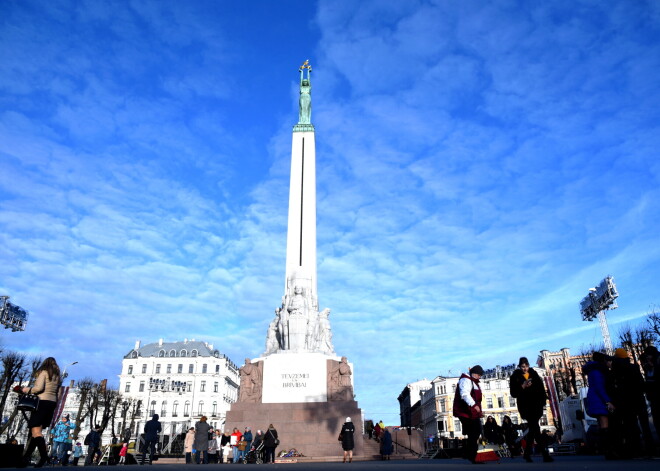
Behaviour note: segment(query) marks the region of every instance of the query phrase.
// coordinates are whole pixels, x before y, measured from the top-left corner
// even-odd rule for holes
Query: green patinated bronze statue
[[[299,110],[299,119],[298,124],[311,124],[311,74],[312,68],[307,59],[299,69],[300,73],[300,87]],[[305,76],[305,70],[307,70],[306,79]]]

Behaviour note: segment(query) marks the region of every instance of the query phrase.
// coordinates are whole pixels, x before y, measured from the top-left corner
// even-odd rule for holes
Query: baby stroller
[[[247,452],[243,458],[243,464],[253,463],[258,464],[262,464],[264,460],[264,441],[260,441],[256,447],[252,446],[250,450]]]

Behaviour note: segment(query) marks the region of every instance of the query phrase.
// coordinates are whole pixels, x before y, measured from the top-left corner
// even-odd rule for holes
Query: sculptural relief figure
[[[253,402],[260,403],[261,401],[262,389],[262,374],[261,369],[262,363],[252,364],[250,359],[246,357],[244,366],[240,368],[240,389],[239,402]]]
[[[299,110],[299,124],[311,124],[311,118],[311,67],[308,61],[305,62],[300,69],[300,87]],[[306,80],[304,77],[304,72],[306,68],[308,70]]]
[[[351,376],[352,372],[346,357],[342,357],[340,363],[333,360],[328,360],[328,401],[348,401],[353,400],[353,392]]]
[[[289,349],[288,340],[288,311],[285,307],[276,309],[278,323],[279,339],[280,348],[283,350]]]
[[[321,351],[325,353],[334,353],[334,348],[332,342],[332,333],[330,324],[329,320],[330,310],[331,309],[327,308],[319,313],[317,341],[317,348]]]
[[[305,298],[303,288],[296,285],[294,288],[294,294],[289,300],[285,310],[288,311],[288,332],[287,349],[297,351],[304,350],[306,346],[307,327],[309,320],[309,309],[307,299]]]
[[[265,354],[268,355],[277,351],[280,346],[278,326],[279,326],[279,309],[276,309],[276,316],[271,322],[269,326],[267,335],[266,344],[266,349]]]
[[[318,333],[319,319],[318,315],[311,315],[307,325],[306,344],[306,349],[310,351],[316,351],[318,347]]]

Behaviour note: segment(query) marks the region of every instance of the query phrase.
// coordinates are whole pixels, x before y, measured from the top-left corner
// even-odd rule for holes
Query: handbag
[[[343,441],[343,435],[341,432],[338,437],[338,441]]]
[[[21,411],[32,412],[36,411],[39,405],[39,398],[37,395],[28,393],[29,394],[24,394],[20,396],[17,405],[17,409]]]
[[[275,438],[274,442],[276,446],[279,446],[280,442],[281,441],[277,438]]]

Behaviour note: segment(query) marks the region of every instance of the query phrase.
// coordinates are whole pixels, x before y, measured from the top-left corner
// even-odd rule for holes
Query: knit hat
[[[621,348],[617,348],[615,351],[614,357],[617,358],[623,359],[627,359],[629,358],[628,353],[625,349]]]
[[[484,372],[483,368],[479,365],[474,365],[469,371],[470,374],[476,374],[483,375],[484,373]]]
[[[347,417],[346,420],[346,422],[351,422],[352,421],[351,417]]]

